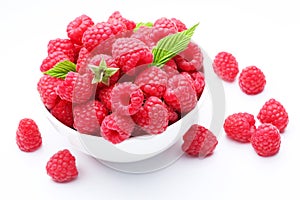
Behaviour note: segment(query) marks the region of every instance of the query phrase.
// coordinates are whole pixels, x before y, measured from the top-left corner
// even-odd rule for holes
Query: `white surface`
[[[0,148],[1,154],[0,179],[2,187],[0,191],[0,199],[106,199],[182,199],[188,197],[192,199],[277,199],[300,199],[297,183],[300,179],[299,148],[300,135],[298,126],[299,114],[299,97],[297,97],[299,76],[299,8],[296,0],[274,1],[219,1],[215,0],[197,1],[98,1],[50,1],[46,2],[30,0],[24,1],[2,1],[0,3],[0,45],[1,69],[0,88],[1,94],[0,115],[1,133]],[[282,145],[279,153],[275,157],[263,158],[256,155],[251,146],[234,142],[225,137],[223,132],[213,156],[203,159],[193,159],[183,156],[175,163],[166,169],[150,174],[135,175],[118,172],[106,167],[97,161],[72,148],[67,141],[56,132],[37,105],[36,84],[40,76],[39,67],[42,60],[46,55],[46,46],[49,39],[67,36],[64,32],[67,23],[75,17],[83,13],[87,14],[97,21],[106,19],[115,10],[120,10],[124,16],[137,20],[150,21],[162,16],[180,18],[190,26],[196,22],[201,22],[197,32],[197,39],[205,50],[213,57],[218,52],[224,50],[231,52],[237,57],[241,68],[250,65],[257,65],[266,73],[267,83],[264,93],[256,96],[247,96],[240,91],[237,82],[232,84],[224,83],[226,98],[226,115],[240,111],[247,111],[256,115],[262,104],[271,97],[281,101],[289,112],[290,122],[282,138]],[[46,174],[45,165],[52,154],[67,147],[76,156],[79,176],[75,181],[65,184],[54,183]],[[15,133],[19,120],[24,117],[30,117],[37,121],[43,136],[43,147],[33,153],[20,152],[15,143]],[[208,125],[204,113],[199,117],[203,125]]]

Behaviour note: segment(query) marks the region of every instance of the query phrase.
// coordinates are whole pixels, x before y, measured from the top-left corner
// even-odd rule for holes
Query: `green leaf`
[[[167,36],[158,41],[157,45],[152,49],[152,53],[154,57],[153,61],[153,65],[155,65],[159,67],[161,67],[172,58],[179,53],[186,49],[191,40],[192,37],[199,23],[197,23],[197,24],[191,27],[190,29]]]
[[[49,75],[53,77],[60,78],[64,79],[68,73],[68,72],[72,71],[75,72],[76,70],[76,66],[73,62],[66,60],[58,63],[52,68],[45,72],[43,73]]]
[[[153,27],[153,23],[151,22],[139,22],[141,23],[137,23],[136,26],[133,31],[135,32],[142,26],[149,27]]]

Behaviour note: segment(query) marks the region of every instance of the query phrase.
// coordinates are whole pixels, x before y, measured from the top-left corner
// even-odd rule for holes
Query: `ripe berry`
[[[268,157],[266,156],[271,156],[275,154],[279,151],[281,141],[279,132],[277,128],[271,124],[263,124],[259,126],[258,127],[256,131],[252,136],[251,139],[251,143],[254,149],[258,155]]]
[[[87,70],[89,70],[87,64],[88,66],[88,62],[90,54],[88,50],[84,47],[82,47],[79,52],[79,53],[76,65],[76,72],[80,73],[78,74],[83,74],[87,73]]]
[[[171,20],[164,17],[163,17],[159,19],[158,19],[154,22],[153,27],[165,29],[169,29],[175,32],[177,32],[177,28],[175,23]]]
[[[63,100],[59,100],[57,104],[51,109],[50,113],[62,123],[67,126],[71,128],[73,127],[73,121],[74,123],[73,116],[73,107],[71,102]]]
[[[196,124],[193,124],[184,135],[183,138],[184,142],[182,145],[182,150],[188,154],[195,157],[205,157],[213,153],[213,152],[215,148],[218,143],[217,139],[213,133],[204,127]]]
[[[181,31],[187,30],[187,28],[185,24],[181,21],[180,20],[175,18],[171,18],[171,22],[172,20],[173,24],[174,22],[177,28],[178,32],[183,32]]]
[[[32,152],[36,150],[41,146],[42,142],[41,133],[40,135],[39,129],[37,125],[34,120],[27,118],[23,118],[25,119],[20,120],[17,131],[16,132],[16,142],[20,150],[21,150],[25,152]]]
[[[64,39],[56,38],[58,39],[51,40],[49,41],[48,46],[48,54],[50,54],[54,52],[60,51],[64,53],[69,59],[72,62],[76,61],[75,60],[75,48],[73,43],[68,39]]]
[[[242,91],[245,93],[250,95],[254,95],[262,92],[265,86],[266,82],[265,76],[261,70],[255,66],[249,66],[242,70],[242,71],[239,77],[239,85]]]
[[[104,104],[106,108],[110,111],[112,110],[111,99],[111,94],[114,87],[114,85],[111,86],[107,87],[105,87],[101,88],[98,93],[98,99]]]
[[[75,161],[76,161],[75,157],[71,154],[69,150],[65,149],[59,151],[52,156],[49,160],[46,165],[46,170],[48,175],[56,182],[60,182],[60,183],[64,182],[68,182],[74,179],[78,176],[78,172]]]
[[[49,54],[42,62],[41,67],[40,65],[40,70],[41,72],[45,72],[52,68],[58,63],[62,61],[69,60],[69,57],[62,52],[60,51],[56,51],[54,52]]]
[[[121,22],[125,24],[127,30],[133,30],[136,26],[135,22],[129,20],[123,17],[119,11],[116,11],[109,17],[108,22],[110,22],[116,20]]]
[[[213,67],[214,71],[219,77],[225,81],[233,82],[235,79],[239,71],[238,66],[238,64],[235,57],[231,54],[227,52],[221,52],[216,55],[216,56],[213,63]]]
[[[286,127],[289,121],[288,113],[287,112],[281,103],[272,98],[266,102],[265,103],[262,108],[261,108],[257,117],[260,121],[262,123],[270,123],[278,128],[278,130],[282,133]]]
[[[199,99],[203,92],[205,86],[205,82],[203,73],[198,71],[196,72],[189,73],[185,72],[181,72],[182,75],[188,80],[195,90],[195,91],[197,94],[197,98]]]

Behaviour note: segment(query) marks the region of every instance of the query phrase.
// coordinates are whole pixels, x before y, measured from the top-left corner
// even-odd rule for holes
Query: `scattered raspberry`
[[[67,32],[68,36],[73,43],[75,44],[82,45],[82,37],[85,31],[90,27],[94,25],[94,23],[91,18],[86,15],[83,14],[83,15],[77,17],[72,21],[68,24],[67,28]]]
[[[63,80],[58,78],[52,77],[48,75],[43,75],[40,79],[37,85],[37,89],[40,95],[41,99],[43,103],[48,109],[52,109],[55,106],[59,99],[58,95],[56,93],[57,87]]]
[[[226,133],[228,137],[239,142],[245,143],[250,142],[250,139],[252,135],[255,131],[256,129],[255,124],[255,120],[253,115],[246,113],[238,113],[228,116],[226,119],[223,126]]]
[[[175,23],[171,20],[164,17],[159,19],[158,19],[154,22],[153,27],[165,29],[168,29],[172,31],[177,32],[177,28]]]
[[[262,108],[261,108],[257,117],[260,121],[262,123],[270,123],[278,128],[278,130],[282,133],[286,127],[289,121],[288,113],[287,112],[281,103],[272,98],[266,102],[265,103]]]
[[[54,52],[60,51],[64,53],[69,59],[72,62],[76,61],[75,60],[75,53],[74,48],[75,50],[74,44],[68,39],[64,39],[56,38],[58,39],[51,40],[49,41],[48,46],[48,53],[49,55]]]
[[[50,110],[52,111],[50,111],[53,116],[65,125],[71,128],[73,127],[73,115],[72,111],[73,107],[71,102],[63,100],[59,100],[57,104]]]
[[[162,101],[158,98],[154,96],[150,96],[146,101],[143,107],[134,115],[133,114],[133,119],[138,126],[139,126],[145,131],[150,134],[159,134],[163,133],[166,129],[168,125],[169,113],[167,109],[164,105]]]
[[[259,126],[258,127],[256,131],[252,136],[251,139],[251,143],[254,149],[258,155],[266,157],[271,156],[275,154],[279,151],[280,147],[281,140],[280,135],[278,129],[274,126],[270,124],[263,124]]]
[[[109,17],[108,22],[110,22],[116,20],[121,22],[124,23],[128,31],[129,30],[133,30],[136,26],[136,24],[134,22],[127,19],[123,17],[122,16],[120,12],[118,11],[115,12]]]
[[[118,115],[114,113],[105,117],[102,123],[101,128],[101,133],[102,137],[114,144],[116,144],[121,142],[129,138],[130,137],[135,125],[131,118],[131,117],[123,115]]]
[[[214,71],[219,77],[225,81],[233,82],[235,79],[239,71],[238,66],[238,64],[235,57],[231,54],[227,52],[221,52],[217,54],[213,62],[213,67]]]
[[[173,24],[174,22],[177,28],[178,32],[183,32],[181,31],[187,30],[187,28],[185,24],[181,21],[180,20],[175,18],[171,18],[171,22],[172,20]]]
[[[262,92],[265,86],[266,82],[265,76],[261,70],[255,66],[249,66],[242,70],[242,71],[239,77],[239,85],[242,91],[245,93],[250,95],[254,95]]]
[[[41,67],[40,65],[40,70],[41,72],[45,72],[52,68],[58,63],[62,61],[69,60],[68,56],[66,56],[63,52],[59,51],[55,51],[57,52],[54,52],[48,55],[42,62]]]
[[[111,95],[112,111],[113,111],[119,114],[126,115],[132,115],[138,112],[138,111],[142,106],[144,100],[144,96],[142,91],[140,90],[138,86],[130,82],[125,82],[121,83],[118,83],[113,89]]]
[[[183,138],[184,142],[182,145],[182,150],[188,154],[195,157],[205,157],[212,154],[215,148],[218,143],[217,139],[213,133],[204,127],[196,124],[193,124],[184,135]]]
[[[64,182],[68,182],[74,179],[78,176],[78,173],[75,161],[75,157],[71,154],[69,150],[65,149],[59,151],[52,156],[47,163],[46,168],[47,174],[56,182],[60,182],[60,183]]]
[[[99,135],[100,130],[100,126],[103,120],[108,114],[108,112],[104,105],[100,102],[96,100],[92,100],[86,103],[74,106],[73,114],[74,116],[74,128],[81,133],[89,134],[94,135]]]
[[[98,93],[98,99],[104,104],[107,109],[111,111],[112,109],[111,98],[111,94],[114,87],[114,85],[111,86],[107,87],[105,87],[101,88]]]
[[[121,70],[125,73],[131,73],[134,71],[130,71],[140,65],[146,64],[150,64],[152,62],[153,58],[152,52],[150,50],[143,42],[134,38],[118,38],[113,45],[112,50],[112,55],[115,60],[117,65],[120,66]]]
[[[16,142],[20,150],[21,150],[25,152],[32,152],[36,150],[41,146],[42,142],[41,133],[40,135],[39,129],[37,125],[34,120],[27,118],[23,118],[25,119],[20,120],[17,131],[16,132]]]

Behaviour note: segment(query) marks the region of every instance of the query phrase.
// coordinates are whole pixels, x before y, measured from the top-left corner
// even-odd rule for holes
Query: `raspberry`
[[[75,60],[75,48],[73,43],[68,39],[64,39],[56,38],[58,39],[51,40],[49,41],[48,46],[48,54],[50,54],[54,52],[60,51],[64,53],[69,59],[72,62],[76,61]]]
[[[103,120],[106,116],[108,112],[104,105],[100,102],[96,100],[92,100],[86,103],[74,106],[73,114],[74,116],[74,128],[81,133],[89,134],[94,135],[98,135],[100,130],[100,126]]]
[[[111,94],[114,87],[114,85],[108,87],[104,87],[99,90],[98,96],[98,99],[104,104],[106,108],[110,111],[112,110],[111,98]]]
[[[209,130],[202,126],[195,124],[193,124],[184,135],[183,138],[184,142],[182,145],[182,150],[188,154],[195,157],[205,157],[212,154],[215,148],[218,143],[217,139],[213,133]]]
[[[167,74],[163,70],[159,68],[154,66],[154,67],[147,68],[139,74],[135,81],[135,84],[139,86],[142,91],[147,95],[145,96],[151,96],[162,97],[165,92],[167,84],[168,78]]]
[[[36,150],[41,146],[42,142],[41,133],[40,135],[39,129],[37,125],[34,120],[27,118],[23,118],[25,119],[20,120],[17,131],[16,132],[16,142],[20,150],[21,150],[25,152],[32,152]]]
[[[121,142],[129,138],[130,137],[135,125],[131,118],[129,116],[119,115],[118,115],[114,113],[105,117],[102,123],[101,128],[101,133],[102,137],[114,144],[120,143]]]
[[[153,27],[167,29],[171,30],[175,32],[177,32],[177,28],[175,23],[171,20],[164,17],[163,17],[159,19],[158,19],[154,22]]]
[[[139,126],[145,131],[150,134],[159,134],[163,133],[166,129],[168,125],[169,113],[167,109],[159,98],[154,96],[150,96],[146,101],[143,107],[134,115],[133,114],[133,119],[138,126]]]
[[[114,35],[117,35],[121,33],[126,32],[127,28],[125,24],[122,22],[115,19],[113,19],[109,21],[110,22],[107,22],[111,24],[111,28]]]
[[[256,129],[255,124],[255,120],[253,115],[246,113],[238,113],[228,116],[226,119],[223,126],[227,136],[234,140],[244,143],[250,142],[251,135],[255,132]]]
[[[278,128],[278,130],[282,133],[286,127],[289,121],[288,113],[281,103],[276,100],[272,98],[266,102],[265,103],[262,108],[261,108],[257,117],[260,121],[262,123],[270,123]]]
[[[67,32],[68,36],[73,43],[75,44],[82,45],[82,37],[85,31],[90,27],[94,25],[94,23],[91,18],[86,15],[83,14],[83,15],[77,17],[72,21],[68,24],[67,28]]]
[[[202,69],[203,65],[203,56],[201,50],[197,44],[190,42],[187,48],[178,55],[174,57],[175,63],[176,61],[179,70],[189,72],[199,71]]]
[[[185,24],[181,21],[180,20],[175,18],[171,18],[171,22],[172,20],[173,24],[174,22],[177,28],[178,32],[183,32],[181,31],[187,30],[187,28]]]
[[[221,52],[217,54],[213,62],[213,67],[214,71],[219,77],[225,81],[233,82],[235,79],[239,71],[238,66],[238,64],[235,57],[231,54],[227,52]]]
[[[199,99],[203,92],[205,86],[205,82],[203,73],[201,72],[194,72],[190,74],[186,72],[182,72],[181,74],[188,80],[189,80],[190,84],[194,87],[197,94],[197,98]]]
[[[116,20],[121,22],[124,23],[128,31],[129,30],[133,30],[136,26],[136,24],[134,22],[127,19],[123,17],[122,16],[120,12],[118,11],[116,11],[109,17],[108,22],[110,22]]]
[[[81,74],[87,73],[88,68],[87,66],[88,62],[87,64],[90,55],[89,51],[84,47],[82,47],[79,52],[79,53],[76,65],[76,71]]]
[[[163,97],[166,103],[176,111],[180,112],[180,113],[184,114],[190,111],[196,106],[197,102],[197,95],[194,88],[190,83],[183,75],[179,74],[175,75],[168,80],[168,85],[165,93]]]
[[[168,112],[168,117],[169,125],[173,124],[174,123],[179,120],[179,116],[177,112],[173,110],[174,109],[169,106],[165,104],[164,103],[164,107],[167,108]]]
[[[111,24],[104,22],[100,22],[102,23],[98,23],[88,28],[84,33],[82,39],[83,44],[85,48],[89,51],[91,51],[100,44],[100,43],[114,35],[113,33]]]
[[[151,44],[152,44],[154,45],[149,48],[151,48],[156,45],[158,41],[167,36],[173,34],[177,32],[176,29],[172,28],[171,29],[159,27],[152,27],[151,29],[150,38]]]
[[[144,26],[141,26],[137,31],[132,34],[131,38],[134,38],[139,40],[143,42],[150,48],[151,48],[156,45],[155,44],[153,40],[152,42],[151,34],[152,32],[152,28]]]
[[[75,161],[76,161],[75,157],[71,154],[69,150],[65,149],[59,151],[52,156],[49,160],[46,165],[46,170],[48,175],[56,182],[62,183],[64,182],[68,182],[74,179],[78,176],[78,172]]]
[[[117,65],[120,66],[121,70],[125,73],[130,73],[131,70],[140,65],[152,63],[153,57],[152,53],[148,47],[141,41],[134,38],[120,38],[115,41],[115,42],[112,47],[112,55],[115,60]]]
[[[274,126],[270,124],[261,124],[257,129],[255,133],[252,135],[251,139],[251,143],[254,149],[258,155],[263,156],[265,157],[274,155],[279,151],[280,147],[281,140],[280,135],[278,129]]]
[[[239,77],[239,85],[242,91],[245,93],[250,95],[254,95],[262,92],[265,86],[266,82],[265,76],[261,70],[255,66],[249,66],[242,70],[242,71]]]
[[[119,114],[126,115],[132,115],[138,112],[139,110],[142,106],[144,99],[143,93],[139,88],[138,86],[130,82],[125,82],[121,83],[118,83],[113,89],[111,93],[111,95],[112,111],[113,111]]]
[[[55,51],[57,52],[50,53],[42,62],[41,67],[40,65],[40,70],[41,72],[45,72],[52,68],[58,63],[62,61],[69,60],[68,56],[66,56],[63,52],[59,51]]]
[[[51,112],[52,115],[65,125],[71,128],[73,127],[73,120],[72,107],[72,103],[68,101],[63,100],[59,100],[57,104],[52,108],[50,112]]]
[[[62,83],[58,85],[57,89],[57,93],[60,97],[61,99],[69,101],[75,103],[81,103],[85,102],[90,99],[93,93],[95,85],[91,84],[92,80],[92,77],[88,74],[81,75],[75,72],[70,72],[69,71],[65,79]]]

